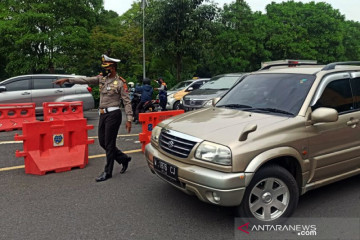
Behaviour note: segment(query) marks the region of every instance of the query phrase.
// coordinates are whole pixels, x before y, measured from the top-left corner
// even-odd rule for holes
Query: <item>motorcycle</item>
[[[153,100],[145,102],[144,106],[143,107],[143,112],[156,112],[160,110],[161,109],[159,103],[159,99],[155,99],[157,100]]]
[[[156,112],[161,110],[161,108],[159,104],[159,99],[155,99],[157,100],[152,100],[145,102],[142,108],[143,109],[140,109],[139,113]],[[138,120],[137,119],[136,114],[136,108],[137,106],[140,102],[141,98],[141,94],[136,92],[134,94],[133,92],[133,97],[131,102],[133,113],[134,121]]]

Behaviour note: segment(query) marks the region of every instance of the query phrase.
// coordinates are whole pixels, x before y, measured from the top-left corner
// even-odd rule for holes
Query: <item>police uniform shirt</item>
[[[100,76],[90,77],[84,77],[70,78],[68,82],[75,84],[90,84],[94,85],[99,84],[100,99],[99,108],[120,107],[120,101],[122,98],[125,108],[125,112],[128,121],[132,121],[133,117],[132,107],[131,106],[131,102],[127,88],[126,83],[121,80],[117,74],[114,78],[104,77]]]

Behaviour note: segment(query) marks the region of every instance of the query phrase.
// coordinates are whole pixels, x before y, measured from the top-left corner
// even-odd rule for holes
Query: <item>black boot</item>
[[[120,172],[121,174],[125,173],[126,169],[127,170],[129,162],[131,161],[131,157],[129,156],[127,156],[122,159],[122,164],[123,166]]]
[[[108,173],[105,172],[101,173],[99,177],[96,178],[96,182],[106,181],[108,179],[112,177],[112,175],[110,174],[106,174]]]

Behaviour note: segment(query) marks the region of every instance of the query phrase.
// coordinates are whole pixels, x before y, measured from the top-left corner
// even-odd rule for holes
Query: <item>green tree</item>
[[[291,58],[298,59],[313,59],[323,63],[338,61],[344,59],[343,32],[343,28],[344,16],[337,10],[333,9],[331,5],[323,2],[316,3],[314,2],[306,3],[290,1],[277,4],[273,2],[266,7],[268,21],[267,26],[268,39],[266,43],[266,49],[272,53],[271,60]]]
[[[221,16],[218,28],[218,32],[212,43],[213,48],[209,51],[213,52],[208,59],[208,63],[212,72],[216,74],[232,72],[242,72],[250,70],[252,55],[256,53],[256,43],[254,38],[253,40],[254,28],[254,18],[251,10],[248,4],[243,0],[238,0],[230,4],[225,4],[224,9],[220,12]]]
[[[345,24],[343,46],[344,44],[345,50],[345,60],[355,61],[360,59],[360,40],[359,42],[360,36],[360,22],[348,21]]]
[[[7,57],[6,71],[11,75],[29,73],[39,73],[51,71],[55,69],[70,73],[82,71],[80,62],[81,63],[87,55],[90,37],[89,33],[98,20],[99,14],[103,9],[103,0],[80,0],[76,1],[68,0],[29,0],[25,1],[19,0],[7,0],[3,6],[5,10],[1,15],[0,35],[5,36],[6,45],[2,45],[2,52],[8,52]]]
[[[209,34],[207,27],[208,23],[212,21],[216,15],[216,7],[213,3],[205,5],[201,5],[205,0],[152,0],[147,9],[146,28],[148,39],[154,43],[152,51],[154,56],[158,56],[156,59],[157,63],[162,65],[166,63],[174,63],[174,65],[168,67],[169,71],[175,68],[176,72],[176,80],[179,81],[182,79],[182,73],[185,69],[189,72],[195,72],[198,66],[194,65],[194,60],[200,57],[203,43],[208,41]]]

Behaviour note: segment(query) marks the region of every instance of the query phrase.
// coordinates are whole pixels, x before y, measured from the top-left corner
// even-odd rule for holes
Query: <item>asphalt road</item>
[[[135,151],[141,149],[137,134],[141,132],[141,125],[133,125],[132,135],[127,135],[123,124],[119,132],[118,147],[124,151],[131,151],[132,160],[127,171],[124,175],[119,174],[121,167],[115,163],[113,178],[104,182],[96,183],[95,179],[102,171],[105,163],[104,152],[99,146],[96,137],[98,115],[94,112],[86,112],[85,116],[88,120],[88,124],[94,125],[94,130],[89,130],[89,137],[95,137],[95,144],[89,146],[89,164],[84,168],[61,173],[52,173],[42,176],[38,176],[25,174],[23,166],[23,158],[15,158],[15,150],[22,150],[22,143],[14,143],[14,134],[22,131],[0,132],[0,239],[158,239],[234,239],[234,221],[233,208],[220,207],[201,202],[196,197],[186,195],[159,179],[149,171],[142,153]],[[328,217],[345,218],[360,217],[360,175],[310,192],[301,197],[294,217],[307,217],[311,218]]]

